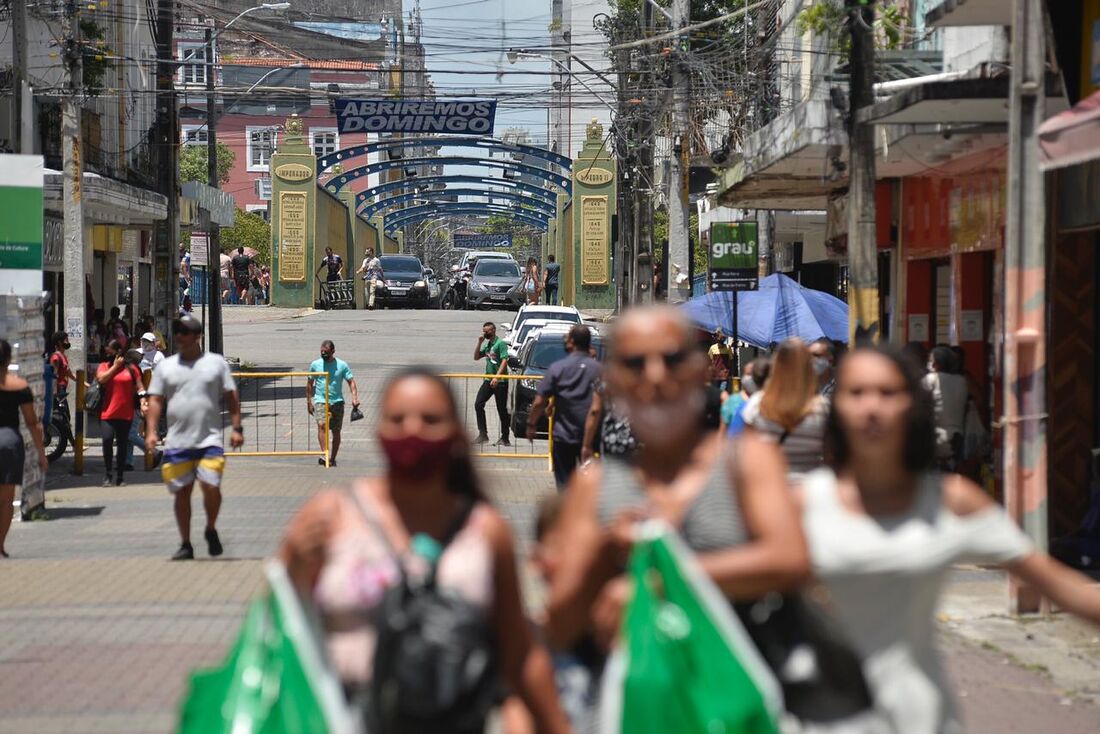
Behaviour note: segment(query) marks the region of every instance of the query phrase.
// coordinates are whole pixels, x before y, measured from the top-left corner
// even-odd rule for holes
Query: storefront
[[[965,358],[964,368],[975,383],[981,399],[977,409],[987,430],[991,428],[991,415],[998,415],[1001,401],[1001,377],[997,356],[1000,346],[996,335],[1002,332],[997,305],[1002,302],[1004,231],[1005,174],[1003,153],[999,151],[955,159],[941,169],[899,180],[899,256],[904,278],[903,294],[899,294],[900,324],[906,343],[920,345],[924,352],[941,343],[961,347]],[[999,460],[974,469],[975,475],[996,496]]]

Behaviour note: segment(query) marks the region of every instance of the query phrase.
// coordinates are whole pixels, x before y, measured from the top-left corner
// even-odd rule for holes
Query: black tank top
[[[20,425],[20,406],[27,403],[33,403],[33,396],[29,387],[13,390],[0,389],[0,427],[4,427],[18,429]]]

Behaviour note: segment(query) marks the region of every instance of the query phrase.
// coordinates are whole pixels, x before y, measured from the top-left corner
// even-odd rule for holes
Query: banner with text
[[[457,249],[479,250],[508,248],[512,247],[512,234],[469,234],[455,233],[453,237],[453,246]]]
[[[726,291],[757,290],[759,274],[758,253],[758,224],[754,221],[725,223],[712,223],[710,230],[710,248],[709,281],[711,291]]]
[[[44,167],[42,155],[0,155],[0,229],[0,293],[22,295],[42,295],[44,221],[43,191]]]
[[[335,102],[339,133],[422,133],[468,135],[491,135],[494,129],[496,100],[367,100],[338,98]]]

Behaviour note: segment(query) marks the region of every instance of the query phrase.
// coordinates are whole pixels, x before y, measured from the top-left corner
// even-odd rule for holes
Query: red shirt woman
[[[141,383],[137,368],[126,362],[121,344],[116,340],[111,340],[106,347],[106,359],[99,367],[96,374],[96,380],[103,392],[100,413],[105,471],[104,486],[110,486],[113,467],[117,459],[117,471],[114,482],[115,486],[125,485],[124,479],[130,426],[134,416],[136,397]],[[112,457],[112,448],[117,449]]]

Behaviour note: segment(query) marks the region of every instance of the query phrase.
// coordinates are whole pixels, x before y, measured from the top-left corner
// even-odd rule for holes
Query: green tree
[[[220,229],[220,243],[222,251],[230,255],[239,247],[247,247],[256,250],[258,254],[255,258],[260,262],[270,265],[271,245],[271,225],[259,215],[236,209],[234,227]]]
[[[803,34],[810,33],[815,36],[831,38],[834,47],[839,53],[847,55],[850,49],[851,39],[848,24],[849,9],[845,7],[844,0],[820,0],[802,10],[797,17],[797,30]],[[874,31],[875,46],[884,49],[897,49],[903,45],[903,32],[909,21],[896,1],[886,0],[877,9]]]
[[[192,181],[202,183],[208,183],[208,168],[207,147],[203,145],[182,145],[179,164],[180,170],[180,181],[185,182]],[[219,184],[223,185],[229,182],[231,172],[234,165],[236,156],[233,150],[219,140],[216,145],[217,167]]]

